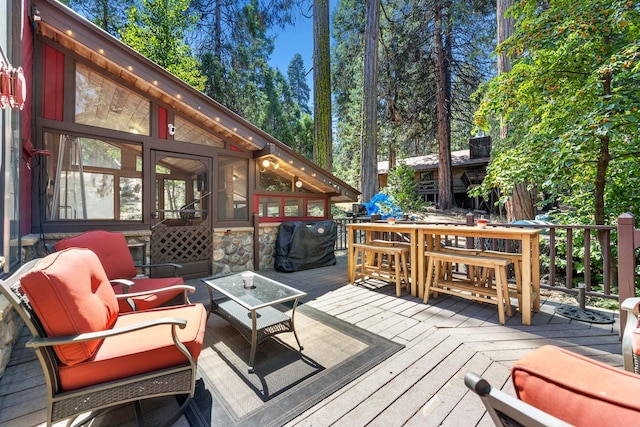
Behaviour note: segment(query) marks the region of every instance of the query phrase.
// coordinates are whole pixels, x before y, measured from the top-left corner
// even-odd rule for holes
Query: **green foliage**
[[[415,180],[415,170],[410,166],[402,163],[389,171],[388,177],[387,186],[381,190],[381,193],[388,195],[394,204],[398,206],[405,213],[422,210],[424,207],[424,202],[421,196],[416,193],[417,182]]]
[[[151,0],[143,0],[139,6],[132,6],[127,10],[128,22],[120,32],[121,40],[140,53],[199,90],[204,89],[205,78],[200,74],[200,64],[192,54],[189,46],[185,41],[185,33],[196,23],[196,17],[188,12],[189,0],[169,0],[165,1]]]
[[[639,132],[640,78],[640,11],[637,2],[614,0],[557,0],[546,2],[544,7],[534,0],[517,1],[511,11],[516,21],[515,33],[499,48],[514,57],[512,70],[494,79],[486,88],[483,102],[476,116],[477,125],[485,130],[501,116],[510,124],[508,140],[494,142],[492,160],[483,191],[498,187],[505,194],[510,194],[514,184],[527,182],[540,193],[570,209],[574,221],[581,223],[611,223],[624,211],[640,214],[638,199],[640,192]]]

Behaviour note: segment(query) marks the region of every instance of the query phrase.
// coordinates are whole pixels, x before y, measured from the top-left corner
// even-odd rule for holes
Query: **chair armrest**
[[[634,367],[633,354],[633,335],[634,331],[638,326],[638,322],[640,298],[636,297],[624,299],[620,307],[621,309],[627,312],[627,319],[625,328],[623,332],[622,341],[622,352],[624,369],[631,372],[638,372],[639,367]]]
[[[177,270],[182,268],[184,267],[180,264],[176,263],[162,263],[158,264],[136,264],[135,266],[136,268],[140,268],[144,270],[150,270],[155,268],[170,267],[173,269],[173,276],[177,278]]]
[[[109,281],[113,285],[111,286],[118,284],[122,285],[125,293],[128,292],[128,289],[135,284],[133,281],[126,279],[114,279]]]
[[[170,325],[176,326],[183,330],[186,326],[188,322],[184,319],[176,318],[160,318],[150,321],[136,324],[121,328],[88,333],[83,333],[71,336],[38,338],[33,338],[26,343],[25,346],[31,348],[54,346],[66,344],[70,344],[99,339],[110,337],[127,333],[160,325]],[[175,329],[172,333],[175,334]]]
[[[496,425],[503,426],[520,425],[532,427],[571,427],[569,424],[525,402],[492,387],[489,382],[473,372],[468,372],[465,376],[464,381],[466,386],[480,397],[486,408],[488,413]],[[513,424],[508,421],[515,421]]]

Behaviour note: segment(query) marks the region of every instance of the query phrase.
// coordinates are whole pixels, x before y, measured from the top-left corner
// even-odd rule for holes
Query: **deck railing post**
[[[474,226],[475,224],[475,215],[471,212],[470,212],[466,214],[466,225],[469,226]],[[473,237],[467,237],[466,240],[466,247],[467,249],[471,249],[475,248],[475,244],[474,239]]]
[[[621,304],[626,298],[635,297],[635,278],[636,260],[635,249],[640,243],[640,239],[635,229],[635,218],[631,213],[626,213],[619,216],[617,220],[618,242],[618,285],[619,303]],[[625,329],[627,313],[620,311],[620,335]]]

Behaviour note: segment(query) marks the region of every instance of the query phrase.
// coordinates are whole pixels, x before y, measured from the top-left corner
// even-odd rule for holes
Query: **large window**
[[[133,134],[150,135],[150,105],[149,101],[132,91],[106,78],[97,72],[77,62],[76,67],[76,82],[75,123],[128,132]]]
[[[175,122],[175,133],[174,138],[175,140],[214,147],[224,147],[224,142],[210,133],[183,119],[176,115]]]
[[[248,196],[248,159],[220,156],[218,163],[218,191],[217,195],[218,211],[218,220],[248,220],[249,218],[247,194]]]
[[[47,165],[48,178],[46,215],[48,220],[86,220],[90,219],[142,221],[142,173],[140,153],[140,146],[129,144],[59,134],[47,133],[45,137],[46,149],[52,153]]]

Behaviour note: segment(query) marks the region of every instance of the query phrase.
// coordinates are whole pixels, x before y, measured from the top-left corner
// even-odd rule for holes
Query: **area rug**
[[[198,375],[195,397],[185,413],[191,427],[219,425],[224,426],[281,426],[400,350],[403,346],[364,330],[306,305],[299,305],[295,314],[295,325],[303,350],[299,352],[293,333],[283,333],[266,340],[258,346],[253,374],[248,373],[250,346],[229,323],[215,315],[211,315],[208,321],[204,347],[198,363]]]

